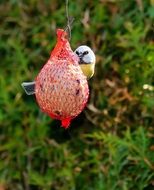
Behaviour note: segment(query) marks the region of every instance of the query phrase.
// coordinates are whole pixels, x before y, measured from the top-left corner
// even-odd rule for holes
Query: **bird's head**
[[[87,46],[85,45],[81,45],[83,46],[80,46],[74,51],[78,57],[79,59],[79,64],[95,64],[96,60],[94,52]]]

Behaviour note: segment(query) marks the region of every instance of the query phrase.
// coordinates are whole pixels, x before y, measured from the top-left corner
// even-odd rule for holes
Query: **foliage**
[[[73,49],[82,44],[88,44],[96,52],[97,60],[95,76],[89,82],[91,90],[91,96],[86,110],[77,118],[73,122],[69,130],[61,129],[59,121],[53,121],[39,110],[34,97],[25,95],[20,85],[24,81],[29,81],[33,80],[49,56],[50,52],[55,45],[56,33],[56,28],[64,28],[67,22],[66,18],[64,1],[19,0],[0,0],[0,54],[1,58],[0,81],[0,189],[33,190],[47,190],[51,189],[58,190],[79,190],[145,190],[154,188],[154,109],[154,33],[153,29],[154,15],[154,0],[116,0],[84,1],[78,0],[69,2],[69,11],[71,16],[76,17],[73,25],[71,43]]]

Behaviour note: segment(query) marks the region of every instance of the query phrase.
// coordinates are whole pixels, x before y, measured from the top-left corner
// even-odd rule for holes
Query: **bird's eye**
[[[84,51],[83,55],[87,55],[89,52],[88,51]]]
[[[79,55],[79,53],[80,52],[76,51],[76,54]]]

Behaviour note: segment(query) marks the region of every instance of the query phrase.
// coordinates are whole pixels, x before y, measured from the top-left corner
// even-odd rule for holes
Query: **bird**
[[[86,77],[88,79],[90,79],[94,74],[96,58],[94,53],[92,49],[86,45],[82,45],[78,47],[77,47],[74,52],[77,56],[79,61],[78,62],[81,69],[83,73]],[[24,82],[21,84],[24,90],[27,95],[31,95],[35,94],[35,81],[31,81],[33,82]]]
[[[90,79],[94,74],[95,66],[96,58],[94,53],[92,49],[86,45],[82,45],[80,46],[73,52],[78,56],[79,60],[79,64],[81,69],[83,73],[87,78],[88,79]]]

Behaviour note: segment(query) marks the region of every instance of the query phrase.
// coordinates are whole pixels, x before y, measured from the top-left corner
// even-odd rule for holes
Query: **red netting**
[[[38,75],[36,79],[36,85],[35,89],[37,101],[41,109],[51,117],[62,121],[62,126],[66,128],[69,126],[71,120],[75,117],[82,111],[86,104],[88,99],[89,94],[89,90],[86,78],[83,74],[78,63],[78,59],[71,49],[68,41],[66,38],[66,32],[59,29],[57,32],[57,43],[54,49],[51,53],[50,59],[48,61],[44,66]]]

